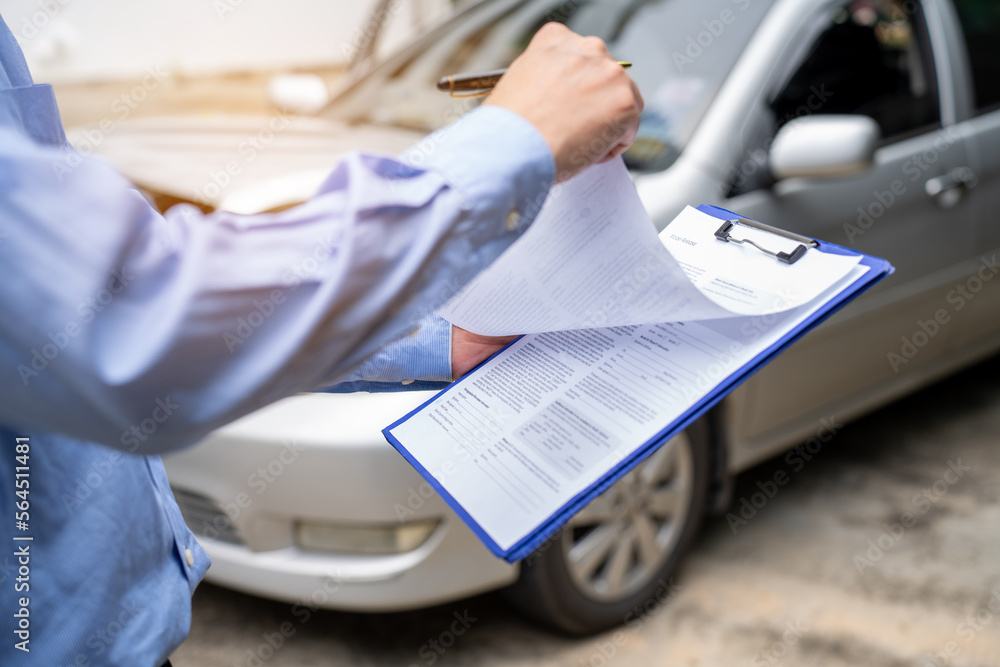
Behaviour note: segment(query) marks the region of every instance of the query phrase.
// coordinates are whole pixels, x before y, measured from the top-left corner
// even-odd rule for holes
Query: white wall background
[[[153,65],[176,73],[201,74],[243,70],[341,64],[347,60],[376,2],[371,0],[0,0],[0,14],[23,48],[35,80],[58,82],[134,78]],[[407,38],[422,19],[427,22],[447,11],[448,0],[393,0],[386,32],[380,46],[389,48]]]

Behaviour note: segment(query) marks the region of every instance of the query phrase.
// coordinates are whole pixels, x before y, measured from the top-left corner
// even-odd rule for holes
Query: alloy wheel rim
[[[661,569],[681,537],[692,498],[693,459],[688,438],[683,432],[664,445],[645,461],[585,507],[570,520],[561,535],[562,554],[573,582],[582,594],[599,602],[614,602],[625,598],[642,588]]]

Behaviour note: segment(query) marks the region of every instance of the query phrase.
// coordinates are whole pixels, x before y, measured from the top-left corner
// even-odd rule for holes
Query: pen
[[[499,69],[484,72],[467,74],[456,74],[441,78],[436,85],[437,89],[449,93],[454,97],[475,97],[487,95],[505,73],[507,69]],[[632,62],[619,61],[619,65],[626,69],[631,67]]]

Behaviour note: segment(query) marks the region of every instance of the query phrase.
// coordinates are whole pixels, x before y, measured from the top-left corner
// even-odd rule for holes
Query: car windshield
[[[769,6],[772,0],[574,0],[489,0],[475,5],[418,39],[352,84],[324,111],[324,115],[354,123],[386,124],[430,132],[440,128],[480,103],[481,99],[456,99],[436,90],[435,81],[450,74],[505,68],[524,49],[534,32],[547,21],[561,21],[578,33],[603,37],[613,57],[634,63],[630,72],[644,96],[645,106],[636,143],[625,155],[631,169],[660,170],[674,162]]]

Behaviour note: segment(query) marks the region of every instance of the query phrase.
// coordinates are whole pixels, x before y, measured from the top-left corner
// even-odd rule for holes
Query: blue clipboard
[[[571,518],[592,500],[601,494],[660,447],[712,408],[759,369],[804,335],[882,279],[893,273],[894,269],[886,260],[768,226],[715,206],[701,205],[698,210],[719,219],[722,223],[715,236],[723,241],[742,242],[728,235],[734,225],[743,224],[770,232],[799,242],[802,249],[786,253],[778,253],[754,244],[757,249],[772,255],[779,261],[792,263],[810,247],[822,252],[860,257],[860,264],[870,269],[827,302],[807,319],[796,326],[773,345],[759,354],[730,375],[700,399],[687,411],[633,451],[597,481],[576,495],[519,541],[506,550],[497,544],[482,527],[393,434],[392,430],[408,420],[444,394],[462,386],[464,378],[458,380],[417,408],[381,431],[388,441],[426,480],[495,555],[512,563],[524,559],[560,530]]]

